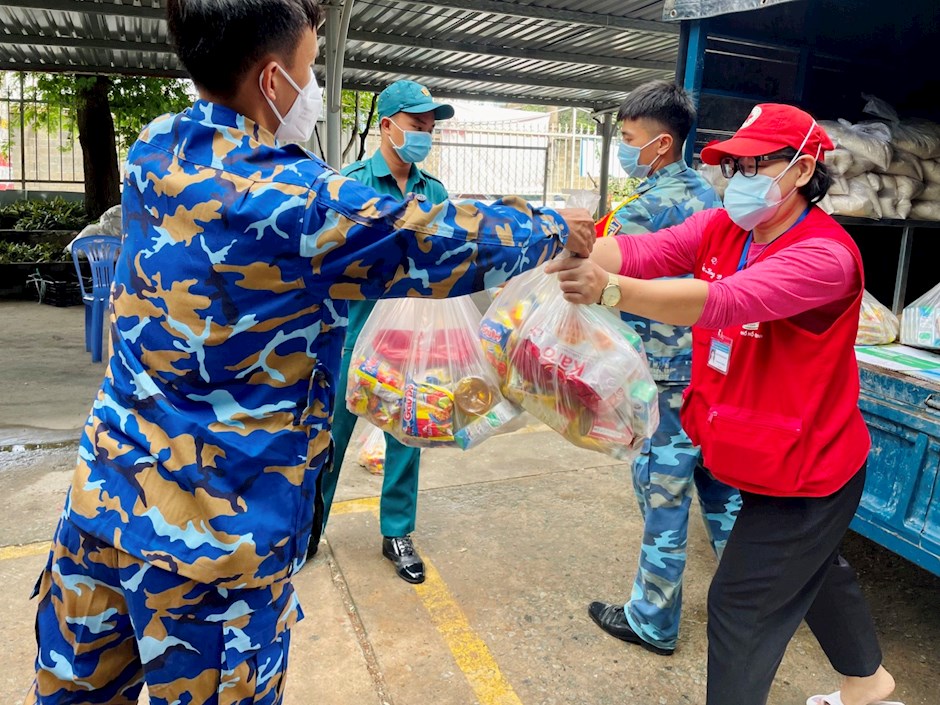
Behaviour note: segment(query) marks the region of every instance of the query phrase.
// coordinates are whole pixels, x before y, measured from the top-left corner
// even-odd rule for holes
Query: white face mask
[[[273,102],[264,91],[262,83],[263,74],[259,75],[259,86],[266,101],[280,122],[279,126],[275,132],[275,137],[278,141],[305,142],[310,139],[322,110],[322,93],[311,68],[309,82],[301,89],[286,71],[281,66],[275,65],[298,94],[292,106],[284,116],[280,114]]]

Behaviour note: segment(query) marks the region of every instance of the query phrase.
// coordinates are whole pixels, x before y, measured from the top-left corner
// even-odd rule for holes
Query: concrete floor
[[[295,578],[306,618],[294,629],[286,703],[327,705],[548,705],[577,704],[698,705],[704,703],[706,591],[714,566],[697,512],[692,517],[681,641],[675,657],[659,657],[606,636],[587,617],[586,606],[592,599],[619,600],[627,596],[635,567],[641,526],[626,466],[603,455],[578,450],[541,425],[523,424],[515,433],[493,439],[471,452],[436,450],[424,453],[416,542],[429,567],[429,581],[418,587],[400,581],[381,554],[376,506],[381,481],[351,461],[345,466],[328,532],[317,558]],[[82,346],[82,310],[0,302],[0,622],[7,637],[0,658],[0,703],[20,703],[32,676],[34,606],[26,599],[40,569],[74,464],[76,438],[104,368],[91,363]],[[908,705],[940,705],[940,580],[858,536],[850,535],[845,551],[859,572],[881,632],[886,663],[899,682],[897,697]],[[810,694],[835,690],[838,680],[807,629],[802,628],[793,641],[781,667],[770,700],[773,705],[802,705]]]

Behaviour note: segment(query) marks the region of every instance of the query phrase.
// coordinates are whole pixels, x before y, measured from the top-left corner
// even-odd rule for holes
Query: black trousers
[[[708,666],[707,705],[765,705],[775,675],[788,644],[804,617],[836,671],[846,676],[870,676],[881,666],[882,658],[871,615],[857,582],[855,572],[839,554],[839,546],[858,506],[865,481],[865,466],[842,489],[825,498],[778,498],[742,492],[742,506],[708,594]]]

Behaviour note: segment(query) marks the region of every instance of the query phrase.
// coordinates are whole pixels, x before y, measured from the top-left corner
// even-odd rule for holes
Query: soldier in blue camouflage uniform
[[[680,426],[679,413],[683,390],[689,385],[691,368],[691,329],[622,315],[641,335],[659,392],[660,424],[648,450],[639,456],[633,466],[634,488],[644,520],[644,533],[637,573],[629,600],[624,605],[594,602],[589,607],[589,615],[604,630],[622,640],[640,645],[660,655],[673,654],[678,637],[687,542],[688,519],[694,483],[710,541],[716,554],[720,557],[740,506],[739,492],[717,481],[699,463],[700,455]],[[622,137],[619,156],[627,175],[643,179],[635,194],[599,223],[603,236],[618,234],[643,235],[680,223],[696,211],[722,206],[719,198],[703,178],[685,164],[680,153],[694,119],[694,109],[685,91],[672,83],[654,82],[633,90],[618,112]]]
[[[75,473],[46,567],[38,583],[36,679],[28,697],[30,703],[135,703],[145,681],[153,704],[276,704],[282,700],[291,626],[302,616],[290,579],[304,559],[313,523],[315,482],[330,456],[330,428],[348,300],[401,296],[449,297],[492,286],[551,257],[563,244],[586,257],[594,240],[587,212],[559,214],[511,198],[491,207],[474,202],[440,204],[389,198],[338,174],[298,146],[280,142],[307,138],[319,111],[319,93],[312,71],[321,11],[315,0],[169,0],[169,27],[179,55],[203,97],[182,114],[162,116],[147,126],[129,153],[123,190],[124,242],[116,267],[110,311],[110,352],[106,374],[84,429]]]

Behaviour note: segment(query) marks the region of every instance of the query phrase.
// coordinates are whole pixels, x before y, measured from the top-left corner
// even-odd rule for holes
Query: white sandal
[[[843,700],[842,702],[840,691],[837,691],[828,695],[816,695],[811,697],[807,700],[806,705],[844,705]],[[877,701],[871,705],[902,705],[904,704],[896,701]]]

